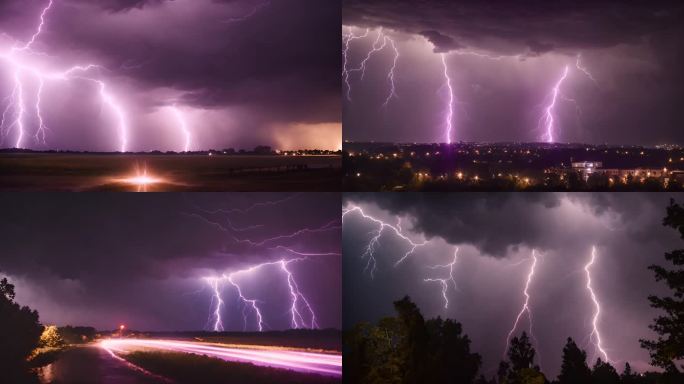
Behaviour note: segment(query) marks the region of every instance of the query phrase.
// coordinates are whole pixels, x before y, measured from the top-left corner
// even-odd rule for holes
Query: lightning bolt
[[[600,305],[596,295],[592,287],[591,273],[590,270],[596,259],[596,248],[594,245],[592,248],[590,261],[585,265],[584,269],[586,273],[587,280],[586,287],[589,292],[591,298],[595,308],[594,314],[592,318],[592,331],[589,336],[591,341],[603,356],[606,362],[610,362],[607,352],[603,349],[598,324],[600,313]]]
[[[349,78],[350,78],[350,70],[348,66],[348,54],[352,40],[362,39],[368,36],[369,32],[370,32],[368,28],[363,35],[354,35],[352,28],[350,28],[348,33],[344,37],[343,63],[342,75],[347,88],[346,95],[347,99],[351,102],[351,86]]]
[[[449,301],[447,295],[450,281],[455,289],[458,289],[454,276],[454,267],[457,261],[459,248],[455,248],[453,259],[450,263],[443,265],[428,266],[427,268],[432,269],[449,269],[449,278],[425,278],[424,281],[427,282],[437,282],[441,284],[442,290],[442,294],[444,301],[444,309],[448,309]]]
[[[523,314],[527,314],[529,325],[529,329],[530,337],[534,340],[535,344],[538,344],[533,332],[533,320],[529,305],[530,296],[529,292],[529,288],[533,278],[538,260],[535,250],[533,250],[531,258],[532,262],[527,277],[524,289],[523,291],[524,299],[523,305],[515,320],[513,326],[509,332],[506,339],[506,346],[503,354],[504,359],[510,346],[510,341],[513,334],[517,328]],[[540,353],[536,354],[540,357]]]
[[[377,269],[377,261],[374,256],[376,248],[379,244],[379,240],[386,228],[400,238],[405,241],[410,245],[409,249],[405,252],[403,256],[394,263],[395,268],[407,258],[414,253],[417,248],[426,244],[428,242],[416,243],[402,233],[399,227],[392,225],[365,213],[361,207],[353,205],[351,207],[343,209],[342,216],[342,220],[344,220],[345,216],[350,213],[357,212],[364,218],[369,220],[378,225],[377,230],[371,232],[373,235],[367,245],[362,258],[367,259],[367,263],[364,272],[366,272],[370,267],[370,274],[372,279]]]
[[[354,40],[366,38],[370,32],[367,28],[363,35],[355,35],[350,27],[349,32],[343,36],[343,42],[344,46],[343,53],[343,64],[342,75],[347,89],[346,94],[347,101],[351,101],[351,88],[350,77],[352,73],[359,72],[361,81],[365,76],[366,65],[375,53],[382,51],[386,47],[390,47],[394,53],[392,64],[386,76],[389,86],[389,93],[382,105],[386,107],[392,98],[397,98],[395,82],[395,75],[396,67],[399,56],[399,52],[394,40],[383,32],[382,28],[378,29],[376,37],[370,49],[360,63],[358,67],[350,68],[348,64],[350,43]]]
[[[555,142],[554,137],[555,124],[554,117],[554,110],[558,96],[559,96],[560,88],[567,76],[569,67],[566,65],[561,76],[554,86],[551,93],[551,100],[549,105],[544,108],[544,113],[540,119],[539,124],[546,133],[544,135],[541,139],[549,143]]]
[[[244,293],[239,281],[239,276],[252,275],[263,268],[276,266],[282,273],[289,290],[289,295],[291,299],[290,306],[291,323],[290,326],[294,329],[309,328],[314,329],[319,328],[316,315],[310,302],[301,291],[293,273],[288,267],[292,263],[308,260],[305,256],[300,258],[284,259],[272,262],[266,262],[252,266],[248,268],[225,274],[220,279],[225,280],[234,287],[238,297],[243,305],[243,317],[245,328],[247,328],[248,318],[245,308],[251,308],[255,318],[255,327],[259,332],[263,331],[266,325],[258,299],[252,298],[248,298]],[[219,278],[207,278],[214,291],[214,297],[211,301],[217,303],[212,315],[209,319],[215,319],[214,326],[214,331],[223,330],[223,325],[220,319],[221,306],[224,302],[217,287]]]
[[[445,53],[442,53],[441,56],[444,72],[445,81],[445,85],[448,89],[449,95],[448,107],[447,112],[445,119],[446,132],[445,133],[445,139],[447,144],[451,144],[452,121],[453,119],[453,106],[454,102],[453,89],[451,83],[451,78],[449,77],[448,70],[447,62]]]
[[[392,98],[398,97],[396,93],[395,80],[395,73],[397,62],[399,58],[399,52],[394,41],[388,37],[386,38],[390,41],[390,45],[394,52],[394,56],[391,68],[387,75],[387,78],[390,85],[390,90],[388,95],[386,99],[382,105],[386,108]]]
[[[580,71],[584,73],[594,84],[598,86],[598,82],[588,70],[588,69],[581,64],[581,53],[576,56],[576,60],[575,67]]]
[[[219,286],[219,278],[207,278],[207,280],[213,290],[212,303],[216,302],[216,306],[213,312],[213,318],[210,318],[210,321],[213,320],[213,330],[216,332],[220,332],[224,331],[223,323],[221,316],[221,308],[224,303],[221,297]]]
[[[23,54],[27,52],[42,55],[33,51],[32,46],[39,38],[46,22],[46,15],[52,7],[54,2],[50,0],[40,15],[40,23],[28,42],[21,46],[14,45],[8,52],[0,54],[0,58],[12,68],[14,84],[13,90],[9,97],[5,99],[9,101],[4,111],[0,127],[3,137],[9,134],[12,129],[16,127],[17,131],[17,138],[14,145],[17,149],[22,147],[25,126],[24,121],[26,111],[24,95],[25,86],[22,74],[29,73],[38,83],[35,100],[36,104],[33,109],[36,113],[38,124],[34,137],[36,141],[45,143],[47,127],[41,111],[42,93],[45,80],[67,80],[74,71],[85,71],[98,66],[91,64],[84,66],[75,66],[60,73],[50,73],[42,71],[36,66],[24,61]],[[111,108],[117,118],[120,144],[119,151],[126,152],[128,129],[123,108],[107,90],[107,86],[103,81],[89,77],[79,76],[80,78],[95,82],[99,85],[99,94],[104,104]],[[6,118],[11,109],[14,120],[6,125]]]
[[[191,143],[191,136],[190,131],[183,115],[179,109],[174,104],[171,108],[175,118],[177,120],[179,129],[182,134],[185,138],[185,142],[183,151],[188,153]]]

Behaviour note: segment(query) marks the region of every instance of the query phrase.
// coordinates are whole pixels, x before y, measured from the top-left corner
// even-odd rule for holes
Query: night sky
[[[121,323],[138,330],[199,330],[212,328],[208,321],[212,308],[212,288],[206,278],[245,269],[261,263],[303,257],[293,252],[310,254],[307,259],[287,265],[301,292],[311,304],[321,328],[341,328],[340,194],[274,194],[262,193],[240,194],[103,194],[54,194],[42,195],[4,194],[0,200],[3,219],[0,225],[0,276],[7,276],[17,289],[17,302],[38,310],[43,324],[91,325],[101,329],[113,329]],[[290,298],[285,275],[276,265],[237,276],[235,280],[247,298],[258,300],[268,329],[290,329]],[[244,329],[243,308],[234,288],[223,284],[223,322],[226,330],[240,331]],[[254,331],[254,316],[249,314],[247,330]]]
[[[588,360],[592,366],[600,352],[589,342],[594,306],[587,288],[585,266],[591,259],[591,247],[596,245],[596,259],[590,269],[593,289],[602,308],[598,323],[603,348],[620,373],[626,360],[637,370],[649,369],[647,351],[640,348],[638,339],[654,337],[648,326],[658,313],[649,307],[648,294],[669,294],[664,284],[657,283],[647,266],[655,263],[665,265],[664,252],[682,247],[678,232],[661,225],[669,199],[684,201],[683,194],[533,194],[389,194],[347,194],[343,204],[346,209],[359,205],[365,213],[401,229],[403,234],[415,243],[427,242],[395,267],[396,262],[412,247],[387,226],[374,249],[378,267],[371,279],[365,249],[379,225],[361,216],[359,211],[350,211],[343,218],[344,327],[348,328],[360,321],[375,321],[394,314],[392,302],[408,294],[417,304],[426,318],[439,316],[453,318],[462,323],[473,343],[472,348],[483,355],[483,371],[488,376],[493,376],[504,351],[507,336],[524,301],[523,290],[532,262],[532,249],[536,250],[538,260],[529,289],[534,334],[543,372],[552,379],[559,373],[562,349],[569,336],[588,352]],[[449,278],[449,269],[428,267],[453,262],[455,246],[460,248],[453,271],[457,289],[450,285],[447,294],[449,305],[445,310],[440,282],[425,282],[425,278]],[[528,329],[527,316],[523,315],[514,336]]]
[[[11,53],[12,47],[21,47],[30,41],[40,22],[40,15],[49,0],[9,0],[0,2],[0,99],[12,96],[16,63],[26,66],[20,73],[25,103],[24,138],[20,146],[37,149],[120,150],[119,121],[112,109],[101,101],[98,84],[80,77],[105,81],[108,92],[121,108],[128,126],[128,150],[184,150],[185,137],[171,108],[174,104],[182,113],[192,137],[190,149],[229,148],[251,148],[260,144],[282,149],[303,148],[339,149],[341,132],[339,38],[340,3],[336,1],[301,0],[55,0],[45,15],[42,31],[28,50]],[[40,126],[35,109],[39,80],[32,68],[43,74],[60,73],[74,66],[89,64],[101,66],[85,72],[75,72],[66,79],[44,79],[40,106],[47,133],[45,143],[33,137]],[[19,131],[7,125],[1,147],[14,146]],[[12,123],[15,110],[9,109],[6,122]],[[4,100],[0,110],[4,112],[10,100]]]
[[[351,101],[345,98],[343,110],[344,139],[360,141],[423,142],[444,142],[449,100],[441,54],[445,54],[454,97],[451,141],[519,141],[530,142],[543,141],[546,132],[537,126],[552,98],[552,88],[568,65],[568,75],[560,87],[553,115],[556,124],[554,142],[569,142],[650,145],[666,143],[684,144],[684,116],[679,109],[684,101],[684,75],[684,5],[679,1],[626,2],[601,0],[588,2],[531,0],[498,2],[480,1],[343,0],[343,51],[348,40],[347,69],[359,68],[382,30],[376,48],[385,47],[373,53],[366,63],[365,76],[361,79],[362,71],[352,71],[349,76]],[[391,93],[391,69],[395,56],[391,39],[399,54],[394,72],[395,94],[384,107],[384,102]],[[581,58],[579,65],[589,76],[576,66],[578,54]]]

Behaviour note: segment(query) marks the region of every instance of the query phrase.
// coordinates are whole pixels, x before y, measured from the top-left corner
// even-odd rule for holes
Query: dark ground
[[[199,154],[193,155],[111,154],[33,153],[2,153],[0,157],[0,190],[27,191],[136,191],[138,187],[114,181],[114,179],[134,176],[137,170],[147,169],[147,173],[168,181],[148,186],[146,191],[339,191],[341,186],[341,156],[216,155],[212,156]]]

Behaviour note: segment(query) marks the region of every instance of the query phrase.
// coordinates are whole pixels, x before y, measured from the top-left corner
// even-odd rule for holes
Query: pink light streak
[[[307,352],[265,347],[255,348],[245,348],[222,346],[218,344],[213,344],[187,341],[155,339],[106,339],[100,342],[100,346],[112,354],[118,353],[123,354],[142,349],[155,349],[209,356],[227,361],[244,362],[257,365],[331,376],[342,376],[342,356],[338,354],[332,354]]]

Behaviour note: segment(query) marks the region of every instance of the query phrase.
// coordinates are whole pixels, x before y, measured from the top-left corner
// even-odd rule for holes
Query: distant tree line
[[[488,378],[480,373],[482,357],[470,350],[470,339],[463,331],[460,323],[450,319],[424,319],[419,309],[408,296],[394,303],[396,316],[381,319],[377,324],[361,323],[344,333],[344,378],[350,382],[372,384],[379,383],[406,384],[433,383],[490,384],[684,384],[683,364],[684,356],[684,268],[684,248],[666,253],[665,258],[674,265],[674,270],[655,265],[648,268],[654,271],[656,280],[665,282],[674,294],[669,297],[649,296],[651,306],[664,311],[650,327],[658,336],[657,340],[641,340],[641,345],[650,352],[652,366],[662,368],[662,372],[649,372],[636,374],[627,362],[620,374],[610,363],[599,359],[590,367],[587,361],[587,354],[569,337],[563,349],[561,371],[556,380],[550,381],[534,363],[536,352],[526,333],[512,339],[507,354],[507,359],[501,362],[496,375]],[[684,240],[684,209],[671,200],[663,224],[678,231]]]

